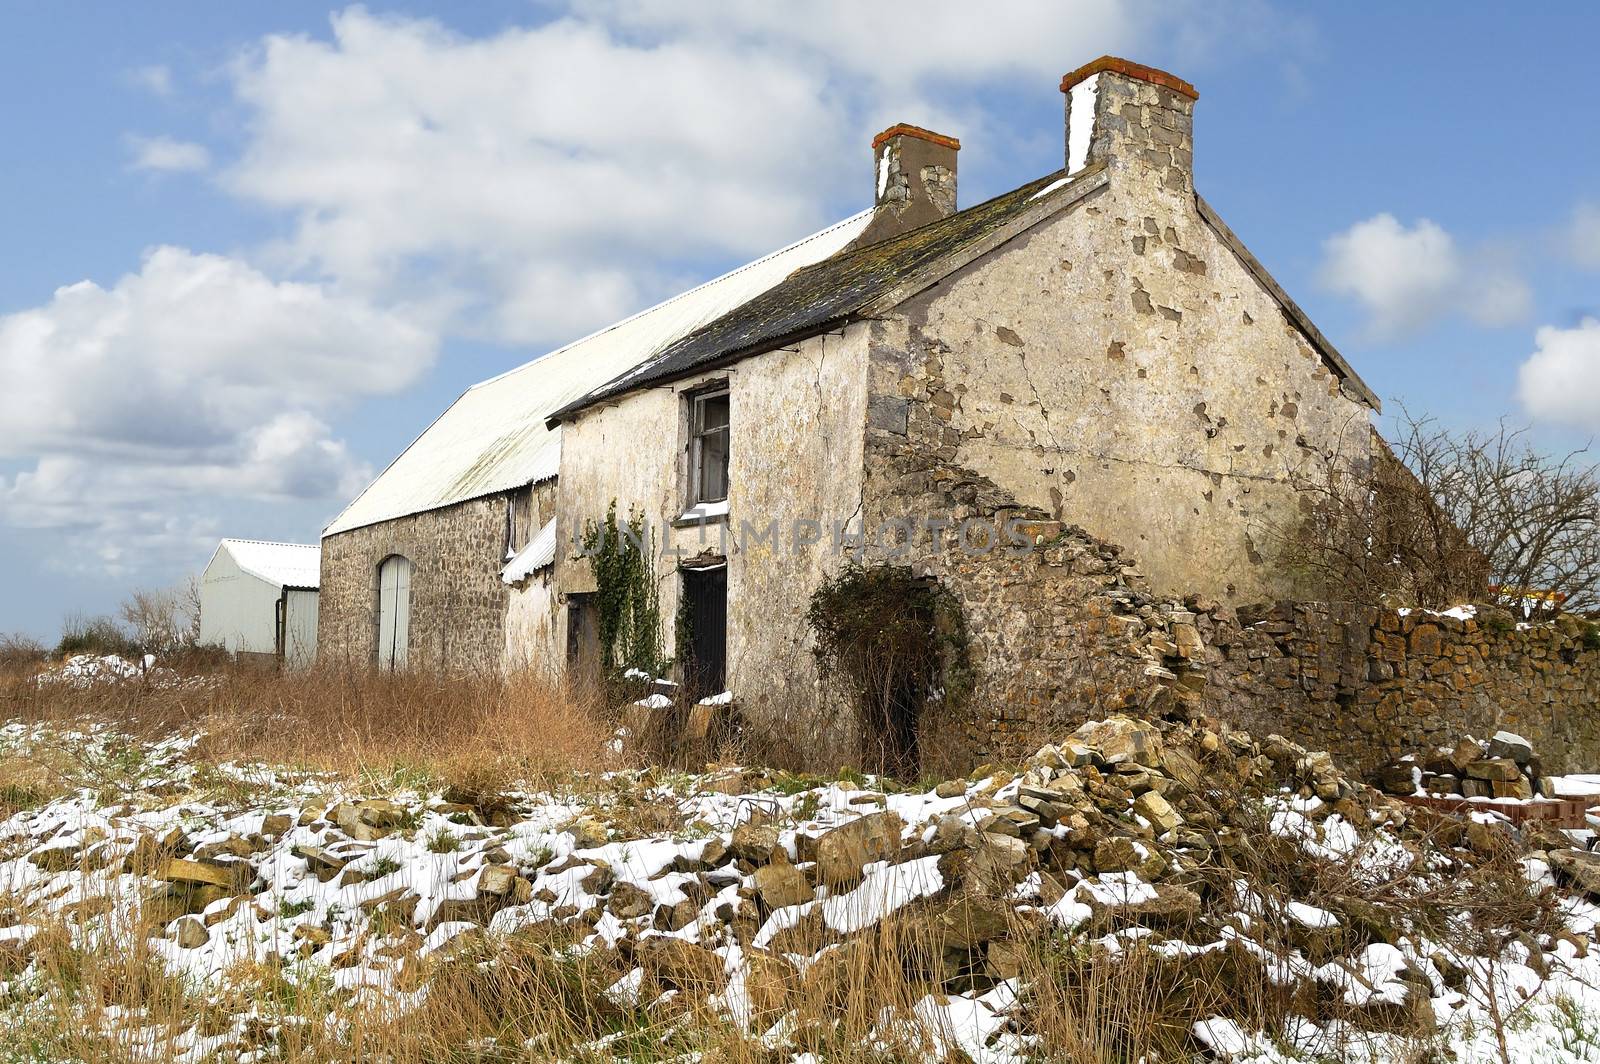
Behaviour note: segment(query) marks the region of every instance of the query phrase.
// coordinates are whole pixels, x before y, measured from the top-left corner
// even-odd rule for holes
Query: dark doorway
[[[726,564],[705,568],[686,568],[681,570],[685,600],[684,617],[687,626],[686,659],[683,663],[683,681],[690,696],[696,699],[726,690],[727,573]]]
[[[598,609],[594,593],[577,593],[567,595],[567,637],[566,658],[568,682],[574,688],[583,692],[597,689],[602,679],[602,657],[601,653]]]

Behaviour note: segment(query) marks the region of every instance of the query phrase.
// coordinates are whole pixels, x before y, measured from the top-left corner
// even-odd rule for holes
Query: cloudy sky
[[[283,0],[272,4],[6,5],[0,36],[0,627],[51,636],[66,612],[110,610],[130,587],[165,584],[201,567],[219,535],[307,540],[464,387],[865,206],[871,193],[870,136],[904,120],[961,137],[961,203],[969,205],[1061,166],[1060,74],[1107,51],[1169,69],[1197,84],[1196,183],[1381,395],[1463,427],[1511,415],[1551,448],[1581,443],[1600,428],[1600,157],[1590,73],[1600,10],[1587,5],[1338,5],[1279,7],[1260,0],[1021,2],[986,6],[931,0],[916,4],[599,1],[339,6]]]

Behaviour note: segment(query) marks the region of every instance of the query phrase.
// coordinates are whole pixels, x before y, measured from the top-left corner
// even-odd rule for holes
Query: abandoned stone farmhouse
[[[1368,759],[1461,723],[1495,723],[1511,689],[1522,730],[1549,750],[1580,739],[1550,708],[1587,680],[1530,675],[1470,619],[1413,616],[1333,620],[1309,607],[1254,607],[1314,598],[1271,534],[1297,520],[1300,477],[1361,468],[1373,458],[1375,394],[1194,189],[1191,85],[1164,72],[1108,56],[1064,76],[1064,167],[984,203],[957,209],[958,140],[903,124],[873,140],[874,205],[803,240],[467,391],[328,526],[323,536],[319,652],[323,659],[421,668],[591,670],[596,659],[596,572],[577,541],[611,510],[642,519],[674,674],[695,696],[729,690],[746,726],[839,765],[872,731],[818,664],[806,613],[814,592],[849,562],[889,556],[958,604],[970,665],[960,698],[936,685],[920,693],[904,736],[930,764],[963,765],[1036,745],[1038,733],[1090,712],[1187,702]],[[1550,633],[1552,660],[1575,671],[1572,633]]]

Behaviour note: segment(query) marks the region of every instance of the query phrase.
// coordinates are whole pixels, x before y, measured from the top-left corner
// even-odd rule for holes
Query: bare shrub
[[[866,566],[848,564],[817,588],[811,597],[806,617],[815,637],[815,652],[823,676],[844,687],[857,711],[864,740],[862,763],[891,774],[914,778],[919,765],[918,721],[926,703],[938,694],[947,702],[959,702],[968,692],[971,680],[967,652],[967,635],[959,604],[947,588],[917,577],[908,566],[881,564]]]
[[[127,658],[135,658],[140,654],[139,644],[117,620],[106,615],[90,616],[79,613],[67,615],[63,622],[61,636],[54,651],[55,657],[62,658],[80,654],[115,655]]]
[[[0,633],[0,673],[22,671],[31,672],[47,657],[47,649],[40,641],[24,633]]]
[[[1332,463],[1327,472],[1300,477],[1301,520],[1270,531],[1283,542],[1285,559],[1329,600],[1371,605],[1391,603],[1442,609],[1465,602],[1490,601],[1522,612],[1591,611],[1600,606],[1600,471],[1583,449],[1553,456],[1534,449],[1525,431],[1501,422],[1494,431],[1452,432],[1430,417],[1413,415],[1402,408],[1392,444],[1374,436],[1374,457],[1370,463]]]

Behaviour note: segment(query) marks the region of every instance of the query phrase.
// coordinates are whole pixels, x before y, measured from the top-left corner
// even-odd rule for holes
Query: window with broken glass
[[[691,481],[690,504],[695,505],[726,500],[728,492],[730,431],[728,390],[720,390],[693,395],[690,399],[690,461]]]

